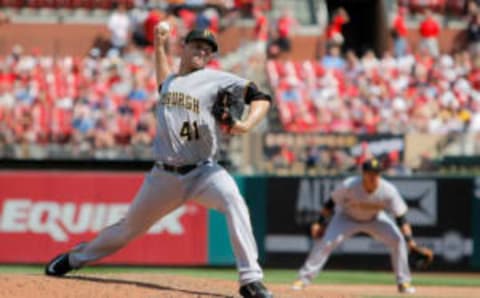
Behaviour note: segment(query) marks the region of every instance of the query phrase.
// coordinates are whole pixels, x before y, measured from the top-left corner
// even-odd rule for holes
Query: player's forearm
[[[157,83],[160,84],[164,81],[171,72],[168,62],[168,58],[166,52],[165,45],[163,44],[158,44],[158,42],[156,42],[155,47],[155,63],[156,75]]]
[[[397,216],[395,219],[396,223],[409,246],[414,245],[415,245],[415,241],[413,239],[412,230],[411,225],[407,222],[406,218],[406,214],[402,214],[404,215]]]
[[[270,101],[266,100],[255,100],[251,103],[249,112],[245,120],[243,121],[247,130],[249,130],[255,127],[260,121],[264,119],[270,107]]]
[[[170,26],[167,22],[162,22],[157,24],[155,28],[154,44],[155,64],[156,77],[158,86],[163,83],[163,82],[171,72],[168,61],[166,46],[168,42],[169,38]]]
[[[415,242],[413,238],[412,229],[410,224],[408,223],[404,223],[400,228],[401,231],[406,241],[408,246],[410,247],[415,245]]]

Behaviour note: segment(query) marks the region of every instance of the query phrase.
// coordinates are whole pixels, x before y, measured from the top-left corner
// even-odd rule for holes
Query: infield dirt
[[[113,298],[126,297],[210,297],[239,297],[237,283],[232,281],[160,274],[130,274],[74,275],[63,278],[54,278],[31,274],[0,274],[0,297],[11,298],[22,297],[29,298],[36,297],[41,298],[46,297],[51,298],[76,297],[109,297]],[[397,294],[395,285],[313,285],[300,292],[291,290],[288,284],[266,284],[274,293],[274,297],[299,297],[304,298],[337,297],[405,297]],[[480,297],[480,287],[417,286],[417,293],[413,297]]]

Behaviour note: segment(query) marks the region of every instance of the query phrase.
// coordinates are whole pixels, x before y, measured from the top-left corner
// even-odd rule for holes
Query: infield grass
[[[133,267],[101,266],[91,266],[78,271],[84,274],[111,274],[124,273],[139,274],[143,273],[150,274],[157,274],[182,275],[206,278],[233,280],[237,280],[237,272],[232,268],[201,268],[157,267]],[[372,271],[353,271],[325,270],[314,282],[317,284],[390,284],[394,283],[394,276],[392,272]],[[413,273],[414,281],[416,285],[469,286],[474,287],[480,287],[480,273]],[[296,278],[297,270],[277,269],[265,269],[265,281],[268,283],[290,283]],[[43,267],[35,265],[30,266],[24,265],[0,265],[0,274],[43,274]]]

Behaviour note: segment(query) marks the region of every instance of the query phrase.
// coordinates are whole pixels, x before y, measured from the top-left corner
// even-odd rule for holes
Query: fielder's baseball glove
[[[235,100],[233,93],[226,89],[220,89],[217,95],[217,98],[212,107],[212,114],[219,124],[224,125],[230,128],[238,121],[240,120],[243,114],[244,110],[244,104],[242,100]]]
[[[410,264],[415,268],[421,270],[426,269],[430,266],[433,261],[434,257],[434,254],[432,250],[426,247],[420,246],[414,246],[410,248],[410,255],[409,253]]]

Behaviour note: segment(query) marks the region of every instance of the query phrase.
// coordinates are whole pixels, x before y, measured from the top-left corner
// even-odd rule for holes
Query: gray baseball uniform
[[[308,283],[320,272],[335,247],[356,233],[363,232],[382,242],[390,249],[393,268],[396,274],[397,283],[411,282],[411,277],[408,262],[408,257],[406,244],[401,232],[394,222],[385,212],[385,210],[397,217],[407,213],[407,207],[394,185],[382,178],[377,189],[370,194],[365,191],[362,184],[362,178],[360,176],[345,179],[332,194],[332,198],[335,203],[335,212],[322,238],[315,241],[311,251],[304,265],[299,271],[299,278]]]
[[[241,100],[245,97],[248,81],[232,74],[209,69],[201,69],[183,76],[171,75],[163,82],[157,109],[157,134],[154,146],[156,165],[146,177],[129,210],[124,219],[102,231],[95,240],[74,250],[70,255],[70,265],[78,267],[117,251],[135,237],[146,231],[158,220],[188,200],[192,200],[225,213],[227,220],[230,237],[237,263],[241,285],[263,279],[263,273],[257,261],[258,254],[247,207],[232,177],[212,159],[217,148],[217,128],[215,120],[210,111],[220,88],[227,88]],[[167,166],[174,167],[192,166],[192,170],[182,174],[167,171]]]

